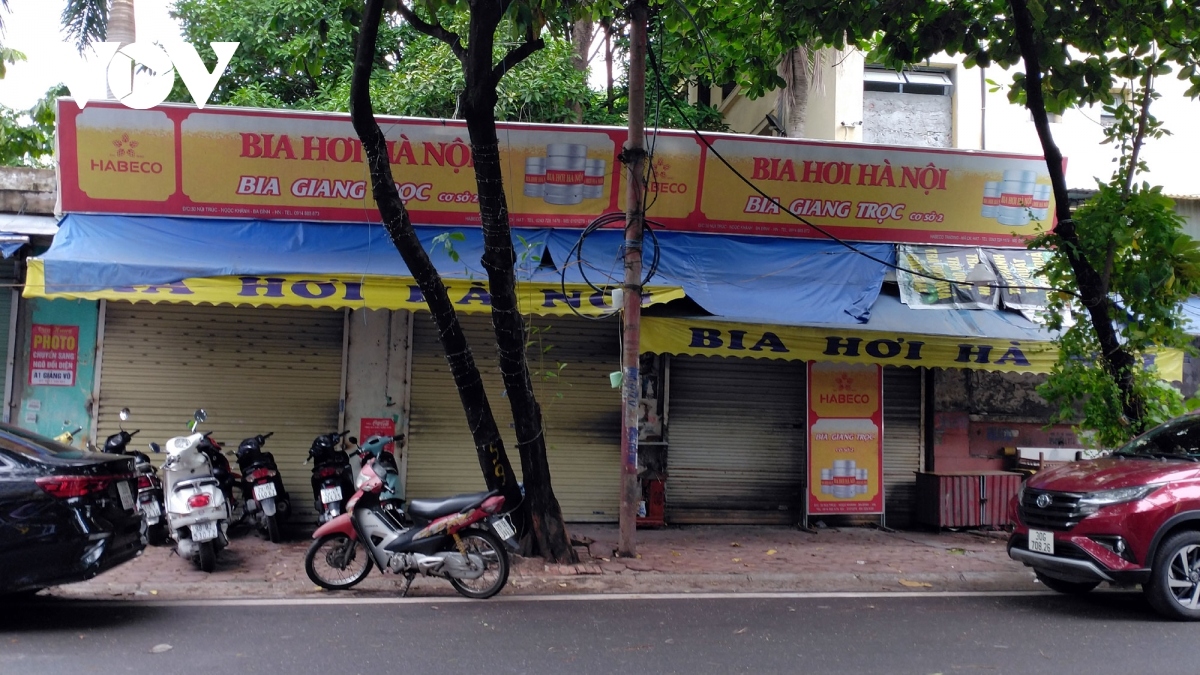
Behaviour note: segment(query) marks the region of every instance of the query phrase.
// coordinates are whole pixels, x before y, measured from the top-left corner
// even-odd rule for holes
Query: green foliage
[[[1190,350],[1191,338],[1182,331],[1186,323],[1180,308],[1183,301],[1200,291],[1200,244],[1182,232],[1183,220],[1173,210],[1173,201],[1162,194],[1161,189],[1144,184],[1133,187],[1125,198],[1119,174],[1112,184],[1101,184],[1097,193],[1075,211],[1081,252],[1097,270],[1109,270],[1109,290],[1114,305],[1122,310],[1118,326],[1124,347],[1141,363],[1162,348]],[[1064,327],[1063,312],[1081,310],[1073,295],[1059,294],[1052,297],[1046,315],[1050,329],[1063,331],[1059,340],[1060,358],[1045,384],[1038,389],[1043,398],[1060,408],[1053,422],[1076,420],[1082,403],[1083,428],[1096,431],[1095,440],[1103,447],[1116,447],[1131,436],[1184,411],[1182,395],[1162,381],[1152,369],[1134,369],[1134,388],[1144,401],[1145,415],[1142,420],[1128,420],[1122,412],[1121,394],[1116,381],[1099,357],[1102,351],[1090,324],[1083,322]],[[1051,286],[1069,288],[1074,284],[1074,273],[1064,256],[1053,256],[1044,271]],[[1030,246],[1060,249],[1065,244],[1052,232],[1033,240]]]
[[[61,15],[61,23],[67,36],[77,47],[81,53],[91,43],[104,41],[106,37],[109,9],[109,0],[68,0]]]
[[[58,97],[67,95],[66,88],[60,85],[49,90],[44,98],[40,100],[30,109],[22,111],[0,106],[0,166],[48,167],[54,151],[55,103]]]
[[[0,80],[5,77],[7,69],[7,65],[27,60],[25,54],[15,49],[4,47],[0,44]]]
[[[361,22],[363,5],[362,0],[177,0],[171,14],[180,22],[184,38],[193,44],[210,66],[216,61],[208,42],[233,41],[241,43],[213,94],[213,102],[246,105],[268,104],[272,107],[313,107],[311,102],[347,72],[353,60],[357,30]],[[401,29],[385,23],[380,28],[379,45],[398,50],[402,47]],[[178,81],[172,100],[190,100]]]

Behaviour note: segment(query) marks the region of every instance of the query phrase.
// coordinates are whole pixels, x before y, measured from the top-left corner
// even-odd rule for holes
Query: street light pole
[[[637,473],[638,433],[640,390],[640,314],[642,298],[642,253],[645,193],[644,168],[645,160],[644,137],[645,89],[648,10],[644,0],[632,0],[630,7],[630,26],[628,136],[622,156],[627,172],[623,299],[622,394],[621,479],[618,556],[635,557],[636,506],[640,497]]]

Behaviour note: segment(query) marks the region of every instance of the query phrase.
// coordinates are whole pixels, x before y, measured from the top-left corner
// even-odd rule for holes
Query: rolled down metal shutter
[[[612,522],[618,519],[620,482],[620,392],[609,385],[608,373],[618,369],[619,345],[615,322],[594,321],[573,317],[535,317],[529,337],[530,366],[539,403],[543,410],[552,483],[566,520],[578,522]],[[406,494],[410,497],[431,497],[485,489],[484,481],[456,387],[449,372],[434,322],[428,312],[414,316],[412,367],[410,436],[408,446]],[[489,401],[503,437],[510,461],[520,478],[520,461],[511,424],[512,416],[498,368],[490,315],[459,315],[487,390]]]
[[[715,357],[675,356],[670,361],[666,510],[669,523],[794,523],[802,514],[806,458],[806,363]]]
[[[264,448],[272,452],[290,494],[297,522],[315,521],[310,468],[302,465],[314,436],[335,430],[338,423],[341,388],[344,314],[340,311],[270,308],[244,308],[158,304],[150,305],[109,302],[106,309],[101,366],[98,438],[102,440],[119,429],[119,409],[129,407],[133,414],[125,429],[141,429],[134,441],[138,447],[188,433],[185,427],[195,409],[204,407],[210,419],[201,426],[232,451],[243,438],[274,431]]]
[[[885,367],[883,371],[884,383],[884,426],[883,437],[886,522],[889,526],[906,527],[912,524],[915,511],[916,473],[921,467],[922,448],[921,427],[922,401],[922,369],[908,367]]]

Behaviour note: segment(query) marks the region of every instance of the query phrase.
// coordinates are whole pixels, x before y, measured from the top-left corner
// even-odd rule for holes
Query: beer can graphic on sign
[[[599,159],[587,159],[585,166],[583,194],[584,199],[598,199],[602,197],[604,188],[606,165],[605,160]]]
[[[1018,226],[1029,224],[1030,219],[1030,212],[1037,175],[1035,171],[1015,170],[1004,171],[1004,179],[1001,185],[1001,195],[997,221],[1003,225]]]
[[[1038,221],[1044,221],[1048,219],[1049,215],[1049,206],[1052,193],[1052,186],[1043,184],[1039,184],[1034,186],[1034,192],[1031,206],[1032,218]]]
[[[856,493],[856,489],[854,483],[854,479],[856,475],[856,469],[854,460],[835,460],[833,464],[832,475],[835,482],[833,489],[833,494],[835,498],[842,499],[849,499],[854,497]]]
[[[544,195],[545,173],[546,169],[546,161],[544,157],[528,157],[525,162],[525,174],[523,194],[528,197],[542,198]]]
[[[554,143],[546,146],[546,163],[545,182],[543,199],[546,203],[558,205],[572,205],[581,203],[583,199],[584,178],[587,155],[587,146],[579,144]]]
[[[1001,190],[999,181],[989,181],[985,183],[981,213],[981,217],[995,219],[998,215]]]
[[[820,470],[820,492],[823,494],[832,494],[832,470],[827,468]]]
[[[860,469],[856,469],[856,479],[855,486],[857,494],[866,494],[868,490],[868,478],[869,474],[867,469]]]

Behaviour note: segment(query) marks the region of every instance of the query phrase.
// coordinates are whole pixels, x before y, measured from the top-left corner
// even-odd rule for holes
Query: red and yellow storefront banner
[[[835,327],[814,327],[750,324],[695,318],[652,317],[641,318],[641,343],[643,352],[825,362],[977,369],[1008,372],[1049,373],[1057,359],[1057,350],[1051,342],[1018,341],[1001,338],[971,338],[864,330],[851,325]],[[1183,381],[1183,352],[1176,350],[1164,350],[1147,359],[1146,366],[1156,368],[1161,378],[1167,381]]]
[[[1054,208],[1044,193],[1049,181],[1043,159],[1033,156],[705,134],[708,145],[689,132],[661,131],[654,142],[650,217],[672,230],[817,238],[823,236],[788,212],[846,239],[908,243],[1019,246],[1040,227],[1049,227]],[[59,99],[58,127],[60,193],[64,212],[361,222],[378,220],[363,151],[347,115],[164,104],[151,110],[134,110],[113,102],[92,102],[82,111],[69,99]],[[501,156],[511,225],[518,227],[582,227],[600,215],[620,210],[623,178],[618,157],[627,132],[617,128],[506,123],[500,125]],[[479,222],[472,149],[461,121],[380,117],[397,187],[416,223],[461,225]],[[721,157],[771,198],[765,198],[731,172]]]
[[[229,305],[331,308],[402,309],[413,311],[429,310],[421,290],[412,278],[375,276],[292,274],[190,278],[168,284],[115,287],[96,291],[70,292],[45,288],[44,261],[32,257],[28,262],[27,279],[23,295],[28,297],[100,300],[136,302]],[[522,313],[542,315],[569,315],[578,313],[590,316],[600,316],[613,313],[611,295],[597,292],[584,284],[567,284],[565,294],[561,285],[518,282],[517,291]],[[462,313],[490,313],[491,297],[483,282],[458,279],[443,279],[456,310]],[[647,287],[643,300],[643,306],[667,302],[684,297],[683,289],[668,287]]]
[[[854,364],[811,361],[808,365],[808,483],[807,515],[838,514],[881,514],[884,509],[882,423],[882,367],[875,364]]]

